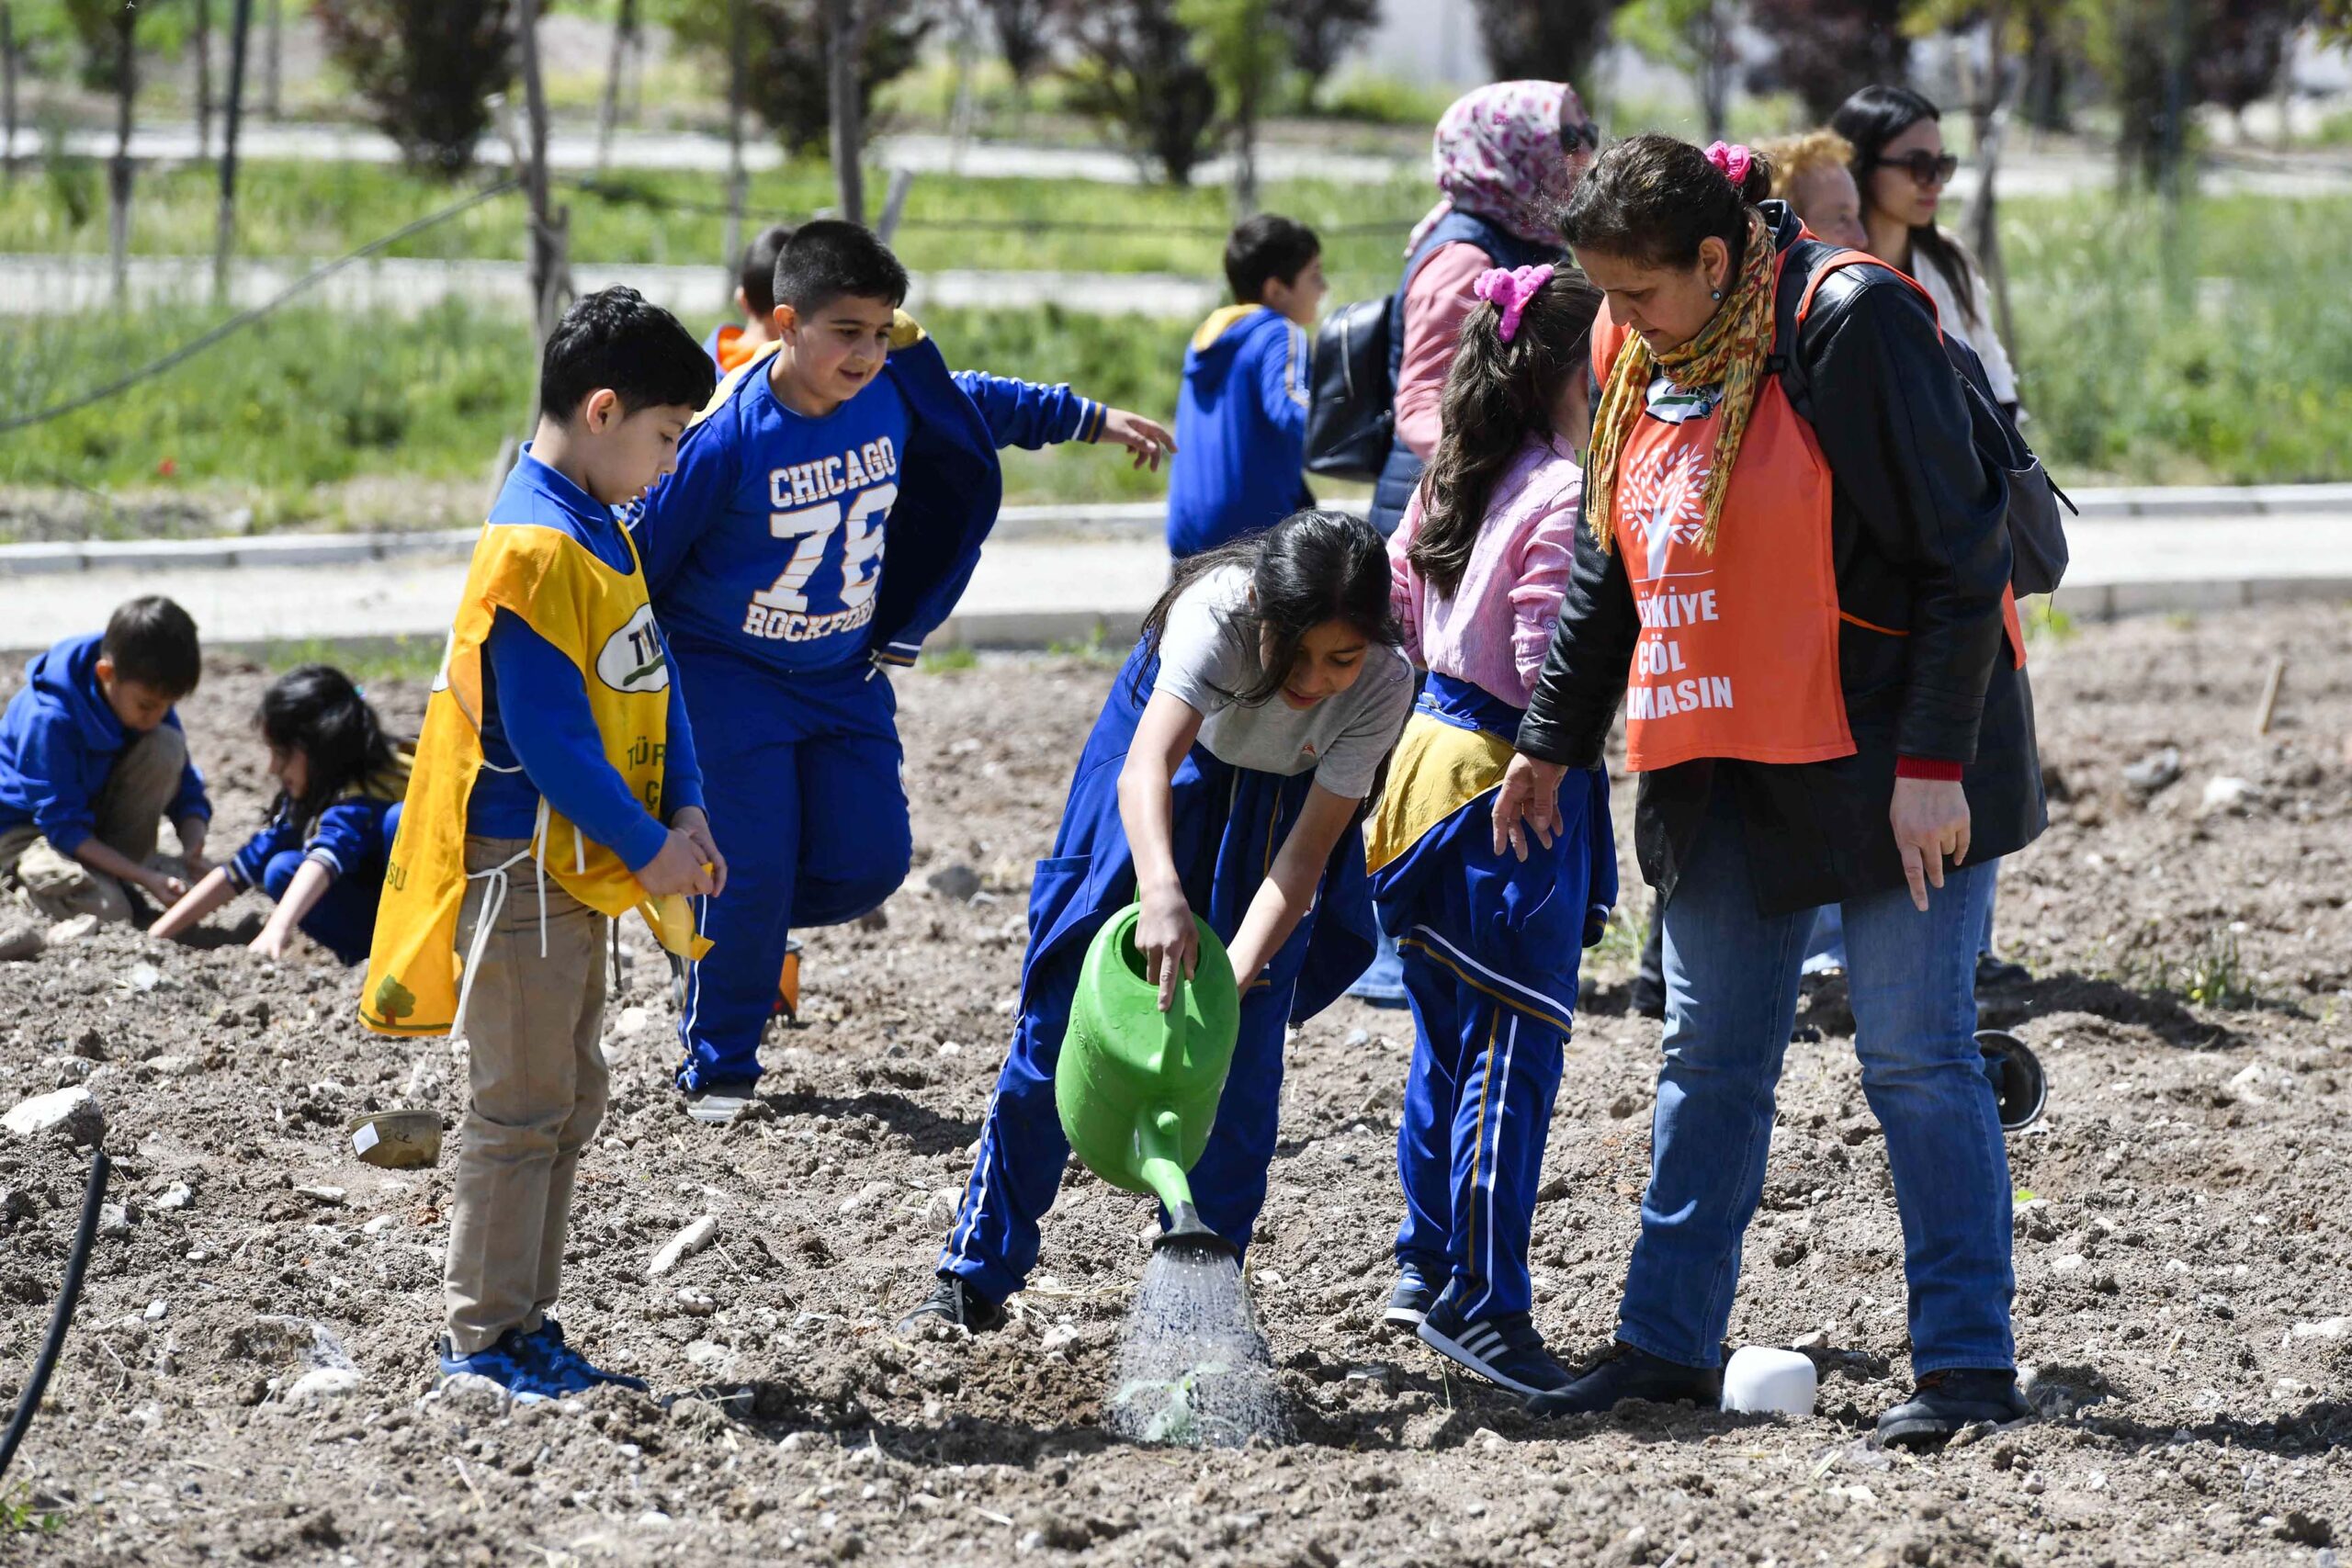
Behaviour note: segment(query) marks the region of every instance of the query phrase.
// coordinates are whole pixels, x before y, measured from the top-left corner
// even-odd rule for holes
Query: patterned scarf
[[[1558,135],[1565,104],[1576,104],[1573,119],[1583,119],[1582,107],[1572,87],[1557,82],[1515,81],[1491,84],[1464,94],[1445,110],[1435,130],[1432,147],[1433,173],[1442,199],[1411,231],[1407,254],[1448,211],[1459,210],[1485,218],[1521,239],[1558,246],[1559,233],[1548,221],[1550,202],[1566,195],[1566,158]]]
[[[1732,292],[1693,340],[1660,357],[1637,335],[1628,334],[1611,368],[1595,412],[1586,477],[1591,501],[1590,524],[1604,553],[1612,547],[1611,512],[1619,462],[1625,442],[1645,411],[1649,383],[1661,372],[1679,389],[1721,388],[1720,416],[1703,498],[1703,528],[1698,548],[1712,554],[1724,493],[1745,435],[1772,344],[1775,248],[1772,235],[1760,215],[1750,209],[1739,277]]]

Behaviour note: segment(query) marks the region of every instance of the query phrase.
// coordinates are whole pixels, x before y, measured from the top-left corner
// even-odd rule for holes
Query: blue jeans
[[[1803,964],[1804,973],[1808,975],[1847,968],[1847,959],[1840,906],[1833,904],[1820,907]],[[1997,874],[1986,876],[1977,942],[1978,954],[1989,956],[1994,953],[1992,942],[1996,898]]]
[[[1619,1339],[1680,1365],[1717,1366],[1740,1267],[1742,1237],[1762,1194],[1777,1084],[1799,994],[1799,974],[1816,911],[1759,915],[1739,820],[1728,791],[1719,789],[1663,918],[1668,1012],[1653,1129],[1653,1168],[1620,1314]],[[1996,1100],[1974,1042],[1973,973],[1980,924],[1996,862],[1951,871],[1922,915],[1903,888],[1843,902],[1849,981],[1866,1100],[1883,1130],[1905,1240],[1913,1372],[2012,1367],[2011,1190]]]

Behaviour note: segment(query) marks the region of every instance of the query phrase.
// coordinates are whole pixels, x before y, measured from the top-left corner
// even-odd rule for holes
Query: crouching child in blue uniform
[[[979,1332],[998,1326],[1039,1254],[1039,1224],[1057,1194],[1069,1151],[1057,1118],[1052,1082],[1084,953],[1102,923],[1140,899],[1136,942],[1166,1009],[1197,960],[1196,910],[1227,946],[1242,995],[1238,1042],[1207,1147],[1189,1178],[1203,1222],[1238,1250],[1249,1245],[1275,1145],[1285,1030],[1335,1000],[1371,953],[1373,918],[1359,833],[1360,808],[1410,711],[1411,671],[1396,645],[1384,545],[1365,522],[1333,512],[1304,512],[1262,533],[1182,562],[1112,690],[1079,761],[1052,855],[1036,865],[1014,1037],[983,1126],[977,1163],[937,1264],[935,1288],[899,1325],[910,1335],[944,1323]]]
[[[1159,426],[1069,392],[946,367],[939,351],[899,309],[910,281],[891,252],[860,225],[823,220],[801,225],[779,251],[775,277],[776,339],[729,377],[682,444],[677,472],[651,495],[635,528],[656,611],[672,637],[698,741],[712,828],[733,866],[729,895],[701,908],[702,931],[716,951],[688,972],[677,1083],[694,1119],[728,1122],[748,1105],[759,1075],[758,1046],[776,1005],[793,930],[847,921],[879,906],[905,879],[912,848],[892,688],[877,666],[910,664],[967,583],[1002,496],[998,446],[1113,438],[1153,463],[1170,440]]]
[[[1589,435],[1588,343],[1601,296],[1574,270],[1541,265],[1483,274],[1443,389],[1443,434],[1390,546],[1396,608],[1408,653],[1430,672],[1367,830],[1373,888],[1383,929],[1396,940],[1417,1034],[1397,1144],[1406,1213],[1396,1244],[1399,1272],[1385,1317],[1464,1367],[1523,1395],[1568,1382],[1532,1323],[1528,1254],[1535,1194],[1577,991],[1579,950],[1599,940],[1618,887],[1605,774],[1598,768],[1569,773],[1560,792],[1561,829],[1549,841],[1510,849],[1494,844],[1490,806],[1511,757],[1521,714],[1550,646],[1573,559],[1583,488],[1577,456]]]
[[[378,902],[407,784],[412,759],[388,738],[375,711],[346,675],[330,666],[300,666],[274,682],[262,698],[259,718],[270,774],[280,787],[268,821],[228,863],[213,869],[149,929],[155,938],[177,937],[246,889],[260,889],[277,907],[250,948],[273,959],[282,958],[298,928],[348,965],[365,961],[372,942]]]

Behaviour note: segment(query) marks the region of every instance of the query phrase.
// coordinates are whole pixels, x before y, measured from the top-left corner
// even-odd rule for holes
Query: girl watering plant
[[[1180,565],[1107,700],[1079,761],[1052,857],[1037,864],[1014,1039],[985,1121],[977,1163],[938,1264],[936,1287],[899,1326],[910,1334],[938,1324],[992,1330],[1039,1254],[1039,1223],[1055,1198],[1069,1155],[1052,1082],[1083,956],[1096,929],[1139,898],[1136,943],[1165,1011],[1199,958],[1196,912],[1226,945],[1242,993],[1238,1043],[1205,1150],[1191,1173],[1201,1220],[1237,1250],[1246,1246],[1263,1198],[1274,1144],[1285,1027],[1324,1009],[1362,969],[1371,951],[1372,921],[1357,815],[1411,707],[1411,677],[1389,609],[1389,570],[1379,536],[1360,519],[1310,510]]]
[[[1399,1272],[1385,1320],[1499,1385],[1530,1395],[1568,1382],[1532,1324],[1527,1258],[1535,1191],[1577,990],[1578,950],[1598,940],[1617,886],[1605,773],[1596,766],[1566,774],[1552,840],[1518,857],[1490,846],[1490,807],[1556,621],[1575,548],[1583,478],[1576,457],[1589,434],[1588,345],[1600,295],[1574,269],[1544,265],[1481,274],[1444,389],[1444,434],[1391,543],[1392,598],[1409,655],[1430,673],[1367,831],[1374,891],[1384,928],[1396,938],[1417,1032],[1397,1145],[1407,1213],[1396,1241]]]

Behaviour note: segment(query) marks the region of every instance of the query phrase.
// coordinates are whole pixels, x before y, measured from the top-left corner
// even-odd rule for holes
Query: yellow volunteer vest
[[[445,1033],[453,1027],[460,976],[455,937],[467,882],[464,858],[467,805],[483,760],[480,736],[483,646],[497,610],[514,613],[579,667],[607,760],[653,816],[661,818],[670,672],[631,540],[631,568],[618,573],[559,529],[527,525],[486,525],[477,544],[440,676],[431,693],[382,894],[359,1013],[365,1025],[400,1035]],[[698,958],[710,944],[695,935],[684,898],[652,900],[616,852],[590,840],[561,816],[545,811],[534,848],[547,873],[577,900],[612,918],[637,908],[665,949]]]

